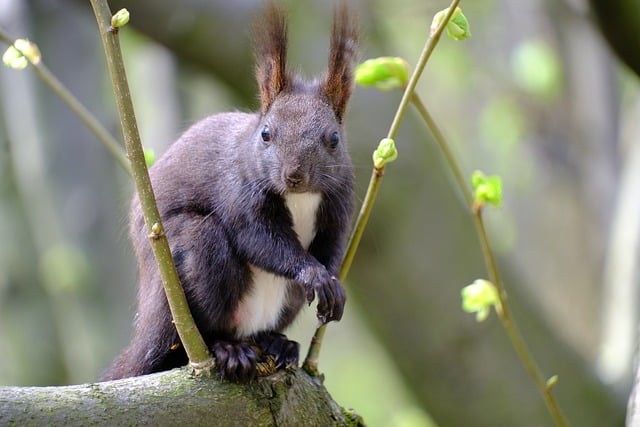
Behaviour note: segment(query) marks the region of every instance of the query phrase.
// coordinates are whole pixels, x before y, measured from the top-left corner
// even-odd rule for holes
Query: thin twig
[[[433,135],[436,143],[441,151],[461,193],[467,206],[472,206],[473,202],[473,196],[469,188],[465,177],[460,167],[442,132],[417,93],[413,93],[412,102],[422,118],[426,123]]]
[[[496,286],[501,309],[496,311],[507,334],[522,364],[536,386],[556,424],[560,426],[567,426],[568,422],[562,413],[556,401],[551,389],[547,384],[512,316],[508,302],[507,293],[499,273],[496,261],[488,239],[482,216],[482,209],[474,206],[472,193],[457,161],[445,137],[428,111],[418,94],[414,93],[412,99],[414,105],[432,133],[435,141],[441,151],[446,162],[453,175],[458,188],[463,194],[467,207],[472,215],[474,225],[480,243],[484,261],[491,282]]]
[[[503,283],[500,278],[499,271],[491,248],[482,217],[482,209],[474,209],[471,206],[473,221],[476,229],[491,282],[497,287],[500,304],[500,308],[497,313],[506,332],[520,360],[542,397],[556,425],[560,427],[565,427],[569,425],[568,421],[563,414],[556,400],[551,387],[544,378],[512,316],[508,302],[507,294]]]
[[[125,170],[129,173],[131,173],[129,164],[124,151],[120,144],[89,111],[53,74],[41,61],[37,63],[30,63],[37,77],[51,89],[78,117],[97,138]],[[13,45],[15,39],[12,38],[0,27],[0,40],[9,46]]]
[[[437,28],[427,40],[412,74],[408,82],[387,135],[388,139],[395,139],[413,93],[426,64],[438,42],[443,31],[461,0],[453,0],[446,15]],[[380,168],[373,167],[369,185],[362,205],[351,234],[340,271],[340,280],[344,282],[347,276],[368,220],[384,175],[384,166]],[[307,356],[303,364],[303,368],[312,374],[317,374],[318,358],[326,326],[326,324],[318,327],[312,339]]]
[[[90,0],[98,23],[107,59],[107,63],[112,82],[121,122],[127,154],[131,164],[132,173],[142,209],[151,245],[158,264],[163,284],[175,326],[191,365],[198,372],[208,372],[213,366],[213,360],[210,356],[206,345],[194,322],[182,287],[179,280],[162,224],[151,184],[137,127],[119,42],[118,30],[111,28],[111,13],[106,0]]]

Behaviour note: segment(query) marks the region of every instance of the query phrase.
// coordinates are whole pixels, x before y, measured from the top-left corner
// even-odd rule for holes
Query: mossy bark
[[[300,369],[292,372],[280,372],[247,385],[241,385],[210,378],[194,377],[184,368],[157,374],[107,382],[58,387],[0,387],[0,425],[120,425],[160,425],[273,426],[316,425],[330,426],[355,425],[346,417],[341,407],[335,403],[318,378],[313,378]]]

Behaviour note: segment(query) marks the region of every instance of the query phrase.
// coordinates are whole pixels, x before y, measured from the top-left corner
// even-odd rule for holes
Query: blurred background
[[[640,182],[640,89],[637,78],[640,7],[635,1],[476,0],[462,3],[474,37],[462,43],[443,38],[426,69],[418,90],[450,141],[467,175],[477,168],[504,178],[504,206],[486,211],[489,232],[517,320],[543,372],[560,377],[555,392],[570,421],[579,426],[622,426],[636,345],[640,211],[637,189]],[[329,390],[339,404],[356,409],[370,425],[445,426],[551,425],[551,419],[494,315],[482,324],[461,310],[460,289],[486,273],[470,219],[427,129],[411,110],[398,136],[399,160],[388,167],[379,197],[347,284],[349,301],[343,322],[329,327],[320,363]],[[129,339],[135,309],[136,269],[126,230],[129,201],[134,190],[128,176],[78,120],[29,70],[17,71],[1,67],[0,76],[0,385],[54,385],[95,381]],[[192,123],[213,112],[256,109],[257,97],[249,39],[251,18],[259,17],[261,0],[110,1],[112,10],[128,7],[132,22],[120,33],[143,143],[159,155]],[[0,25],[14,37],[26,37],[40,45],[44,62],[117,138],[121,137],[101,43],[89,3],[81,0],[0,0]],[[414,65],[427,35],[433,14],[449,4],[440,0],[351,1],[362,22],[362,59],[384,55],[402,56]],[[371,170],[371,152],[386,134],[402,94],[357,88],[350,106],[346,127],[358,179],[358,201],[362,200]],[[283,1],[290,12],[290,64],[309,78],[325,68],[333,1]],[[290,333],[305,350],[315,327],[314,310],[307,310]]]

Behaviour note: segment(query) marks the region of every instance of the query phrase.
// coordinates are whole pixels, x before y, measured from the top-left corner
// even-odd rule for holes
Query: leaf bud
[[[392,162],[396,160],[398,155],[394,140],[389,138],[383,138],[380,142],[378,148],[374,151],[373,156],[374,167],[377,169],[381,169],[387,164]]]
[[[463,13],[461,7],[456,7],[451,17],[446,26],[447,35],[453,40],[460,41],[471,37],[470,26],[466,17]],[[433,18],[430,30],[432,36],[441,24],[450,9],[447,8],[437,13]]]
[[[499,310],[501,305],[496,287],[492,282],[484,279],[477,279],[471,284],[464,287],[461,292],[462,300],[462,307],[465,312],[470,313],[476,313],[476,321],[481,322],[488,318],[492,306]]]
[[[152,166],[155,162],[155,152],[153,149],[149,148],[145,148],[144,150],[144,154],[145,162],[148,168]]]
[[[355,80],[358,85],[365,87],[372,86],[381,90],[389,90],[403,87],[407,84],[409,76],[409,66],[405,60],[399,57],[380,57],[369,59],[358,65],[355,70]]]
[[[500,206],[502,202],[502,181],[499,175],[486,176],[482,171],[477,170],[472,174],[471,181],[472,187],[474,191],[474,204],[479,207],[483,206],[487,203],[491,204],[495,206]]]
[[[111,24],[112,28],[119,28],[125,26],[129,21],[130,15],[129,11],[125,8],[122,8],[112,16],[111,20]]]
[[[41,60],[41,54],[37,45],[26,39],[17,39],[13,45],[9,46],[3,55],[3,63],[8,67],[19,70],[26,68],[29,63],[38,64]]]

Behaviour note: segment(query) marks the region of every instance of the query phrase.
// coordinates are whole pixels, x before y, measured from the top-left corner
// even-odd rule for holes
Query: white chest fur
[[[290,193],[285,196],[286,204],[291,214],[293,221],[293,228],[296,233],[301,244],[307,250],[315,235],[315,225],[317,210],[321,200],[321,195],[318,193]]]
[[[273,329],[276,325],[287,297],[287,281],[284,277],[278,276],[251,265],[250,267],[253,275],[253,281],[250,291],[244,296],[235,312],[234,321],[236,328],[236,337],[241,338],[250,336],[258,332]],[[285,196],[285,201],[293,221],[293,228],[302,246],[307,250],[316,233],[315,225],[317,210],[321,201],[321,195],[317,193],[290,193]]]

